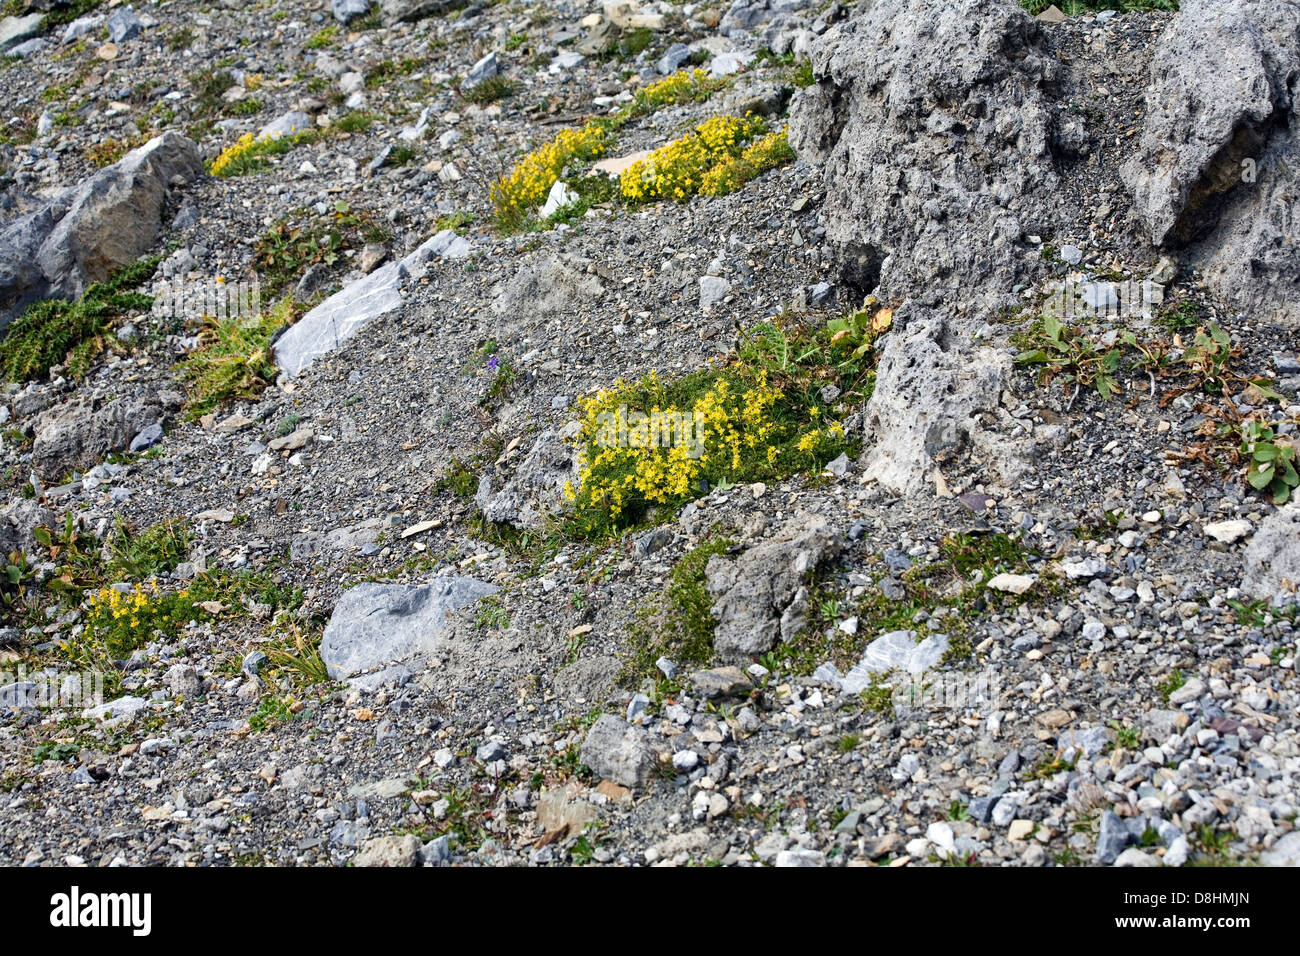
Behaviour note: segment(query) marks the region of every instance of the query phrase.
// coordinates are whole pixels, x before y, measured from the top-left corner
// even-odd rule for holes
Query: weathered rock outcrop
[[[47,481],[59,481],[72,470],[89,468],[99,463],[109,454],[127,449],[133,438],[148,427],[165,421],[181,407],[184,398],[176,392],[165,391],[134,398],[118,397],[101,404],[93,400],[77,398],[42,413],[34,425],[35,438],[32,451],[32,467]]]
[[[1300,586],[1300,502],[1295,501],[1275,511],[1263,520],[1243,553],[1244,577],[1241,588],[1258,599],[1270,599],[1280,592],[1291,591]]]
[[[1133,199],[1135,215],[1155,245],[1178,249],[1194,243],[1189,256],[1226,304],[1264,320],[1300,325],[1300,248],[1297,244],[1297,196],[1300,192],[1300,132],[1296,125],[1297,84],[1300,80],[1300,4],[1292,0],[1186,0],[1161,40],[1152,64],[1145,122],[1137,150],[1121,171]]]
[[[1029,466],[1031,443],[1010,441],[985,429],[1001,418],[1000,397],[1011,370],[1011,355],[1006,350],[978,346],[948,315],[908,305],[897,310],[895,330],[885,339],[873,397],[865,409],[866,448],[861,463],[865,476],[896,492],[915,492],[932,488],[934,466],[961,459],[980,458],[990,478],[1006,483],[1015,480]]]
[[[710,611],[717,622],[714,639],[716,655],[722,661],[746,661],[753,655],[768,652],[777,642],[791,639],[804,627],[807,608],[807,590],[805,583],[821,562],[838,554],[842,545],[823,517],[794,519],[772,539],[751,548],[735,558],[713,556],[706,567],[707,592],[716,601]]]
[[[178,133],[168,132],[150,141],[9,226],[0,235],[0,328],[12,320],[27,303],[42,298],[77,298],[90,283],[105,280],[113,269],[135,262],[155,245],[171,191],[204,174],[196,143]]]
[[[1039,251],[1020,244],[1025,233],[1048,233],[1058,177],[1051,150],[1053,126],[1047,91],[1060,72],[1060,64],[1042,49],[1039,25],[1011,0],[894,0],[865,4],[860,15],[830,31],[814,50],[813,67],[818,83],[801,93],[792,109],[791,142],[801,158],[823,162],[828,186],[824,214],[828,239],[842,247],[846,282],[864,292],[878,287],[882,299],[913,298],[931,306],[944,302],[978,313],[996,306],[1040,262]]]
[[[535,314],[549,315],[577,308],[601,295],[603,287],[590,261],[570,256],[552,256],[525,264],[511,279],[493,289],[492,310],[494,314],[505,317]]]
[[[562,513],[567,504],[563,495],[566,482],[578,486],[579,470],[574,448],[566,439],[577,433],[577,423],[569,423],[561,433],[549,430],[539,435],[532,448],[511,477],[499,491],[492,493],[490,482],[482,486],[478,503],[486,519],[494,523],[511,525],[520,529],[536,529],[542,527],[545,515]]]

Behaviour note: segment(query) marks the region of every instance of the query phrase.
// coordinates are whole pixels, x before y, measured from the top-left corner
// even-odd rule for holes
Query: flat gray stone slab
[[[436,257],[448,260],[460,259],[470,254],[472,247],[468,240],[455,234],[452,230],[442,230],[403,259],[389,263],[342,289],[311,310],[276,341],[274,351],[277,365],[284,375],[294,378],[318,358],[340,347],[371,321],[399,307],[403,301],[402,288],[407,282],[418,279],[426,273],[428,261]]]
[[[370,690],[389,683],[400,682],[424,666],[421,658],[433,652],[436,639],[445,630],[448,613],[497,591],[496,586],[465,577],[447,577],[416,587],[368,582],[342,593],[321,640],[321,655],[332,678],[345,680],[361,689]]]

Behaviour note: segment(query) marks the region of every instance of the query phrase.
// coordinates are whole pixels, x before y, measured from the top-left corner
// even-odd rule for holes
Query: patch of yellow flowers
[[[222,176],[231,165],[238,159],[251,151],[255,146],[257,139],[254,133],[250,132],[241,137],[233,144],[222,152],[209,166],[209,173],[214,176]]]
[[[666,398],[668,393],[655,371],[633,384],[620,379],[591,398],[579,400],[579,485],[566,484],[564,493],[574,506],[579,531],[590,535],[636,523],[651,506],[678,504],[699,495],[707,484],[747,482],[780,477],[821,463],[843,443],[844,433],[838,422],[818,427],[819,415],[812,409],[796,410],[781,390],[769,383],[766,372],[737,374],[725,371],[716,373],[690,405],[653,400]]]
[[[658,149],[624,170],[620,178],[620,191],[627,201],[638,202],[665,198],[685,202],[701,190],[710,171],[740,158],[748,141],[767,130],[765,122],[759,117],[718,116],[705,121],[689,134]]]
[[[628,110],[640,113],[658,109],[670,105],[678,105],[694,101],[702,101],[726,85],[726,81],[714,78],[704,69],[695,69],[688,71],[680,71],[637,91],[633,104]]]
[[[218,156],[208,167],[209,174],[216,177],[238,174],[237,162],[242,159],[255,157],[274,152],[280,152],[312,136],[312,131],[292,128],[287,135],[271,135],[259,136],[251,132],[245,134],[224,150]]]
[[[620,129],[631,120],[667,106],[707,100],[713,93],[727,85],[725,80],[713,78],[704,69],[677,72],[637,91],[632,102],[626,105],[614,116],[591,121],[581,128],[560,131],[553,140],[525,156],[510,172],[493,183],[490,192],[498,224],[507,230],[519,228],[533,211],[543,203],[551,187],[566,166],[574,160],[590,160],[606,154]]]
[[[761,173],[777,167],[793,160],[796,156],[788,141],[788,127],[769,133],[756,140],[744,149],[740,156],[711,168],[703,177],[700,188],[701,193],[712,196],[726,195],[739,189]]]
[[[490,197],[496,210],[498,221],[504,226],[519,225],[532,210],[541,204],[567,164],[575,160],[589,160],[603,155],[611,138],[608,124],[594,121],[581,128],[562,130],[550,141],[529,154],[517,164],[510,174],[498,180],[491,186]]]
[[[158,631],[170,637],[196,612],[187,589],[171,594],[162,593],[155,581],[147,585],[135,584],[129,593],[110,587],[102,588],[88,598],[87,629],[112,657],[125,657],[133,650],[145,643]]]

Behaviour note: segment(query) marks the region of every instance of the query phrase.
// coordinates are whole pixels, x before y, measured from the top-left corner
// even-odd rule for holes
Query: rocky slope
[[[242,864],[1178,865],[1300,860],[1296,568],[1300,522],[1286,479],[1300,416],[1300,255],[1295,244],[1300,14],[1293,0],[1184,0],[1182,10],[1030,15],[1010,0],[737,0],[733,3],[172,2],[5,8],[0,213],[4,475],[3,550],[10,555],[0,647],[0,863],[33,865]],[[796,411],[839,423],[846,443],[798,468],[734,471],[601,533],[580,533],[565,485],[582,485],[583,402],[617,383],[745,368],[759,354],[774,388],[813,386]],[[725,194],[633,202],[574,153],[539,184],[556,215],[507,222],[497,186],[534,149],[603,118],[603,161],[640,157],[715,117],[754,115],[788,134],[796,156]],[[222,327],[203,319],[202,293],[256,281],[261,303]],[[694,76],[691,95],[663,101],[644,92],[670,77]],[[90,664],[107,670],[102,704],[79,697]],[[50,339],[69,314],[90,324],[83,339]],[[120,278],[142,255],[160,259],[130,283]],[[1042,316],[1076,293],[1060,330]]]

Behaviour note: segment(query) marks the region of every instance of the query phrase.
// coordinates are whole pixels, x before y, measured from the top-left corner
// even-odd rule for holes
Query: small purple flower
[[[491,355],[488,360],[488,367],[489,371],[496,372],[500,364],[499,359],[496,355]]]

